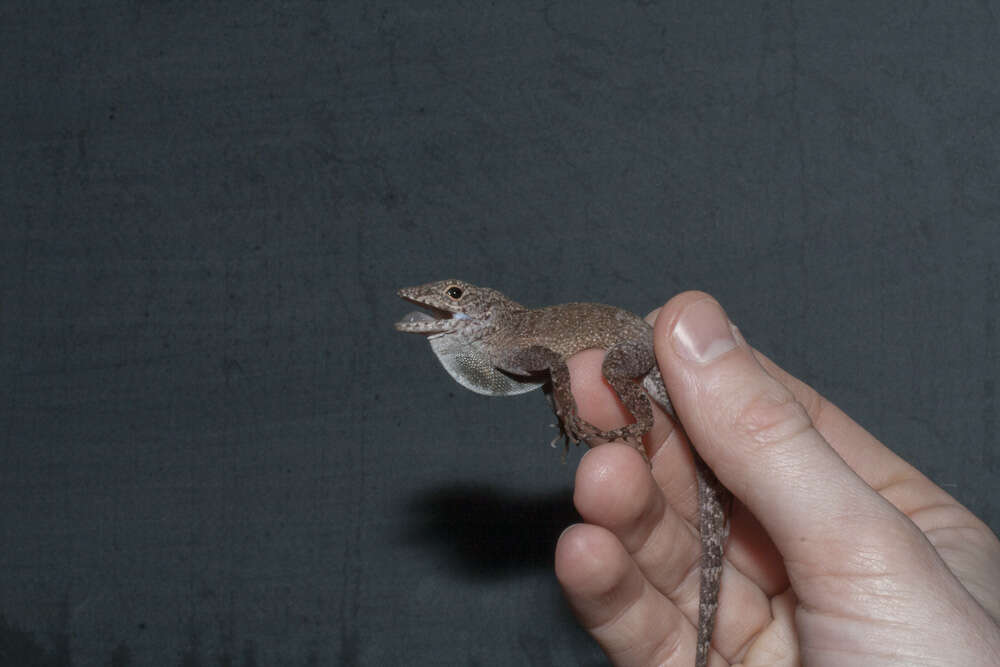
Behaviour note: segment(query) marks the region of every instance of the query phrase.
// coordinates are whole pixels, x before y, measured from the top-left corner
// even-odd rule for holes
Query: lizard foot
[[[638,423],[631,423],[619,428],[607,431],[602,431],[593,425],[579,417],[575,409],[575,405],[567,406],[554,395],[551,399],[561,433],[551,443],[552,447],[561,437],[565,439],[567,451],[569,441],[583,442],[590,447],[621,439],[639,451],[643,456],[644,460],[649,461],[640,437],[648,430],[648,426]]]
[[[609,431],[602,431],[580,418],[574,411],[568,415],[564,415],[557,411],[557,423],[550,425],[556,427],[560,430],[550,443],[551,448],[555,448],[560,439],[563,443],[562,463],[566,462],[571,440],[578,444],[583,441],[590,448],[609,442],[620,439],[624,441],[639,452],[647,463],[651,464],[642,441],[641,437],[645,431],[640,425],[633,423],[620,428]]]
[[[645,428],[641,425],[637,423],[632,423],[619,428],[608,431],[597,431],[591,435],[602,439],[607,442],[615,440],[621,439],[634,446],[637,443],[641,443],[641,436],[648,432],[648,427]]]
[[[584,421],[574,414],[567,418],[563,418],[561,421],[563,429],[567,436],[577,442],[583,442],[589,446],[594,446],[602,443],[593,441],[601,439],[601,432],[591,425]]]
[[[637,450],[642,456],[644,461],[650,462],[642,441],[642,435],[649,429],[644,429],[637,424],[633,423],[623,427],[609,431],[599,431],[588,436],[587,444],[592,447],[601,444],[618,440],[622,440],[627,444]]]

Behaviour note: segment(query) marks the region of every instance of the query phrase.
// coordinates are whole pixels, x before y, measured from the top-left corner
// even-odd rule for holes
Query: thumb
[[[983,655],[995,656],[996,624],[954,574],[920,529],[854,472],[814,426],[806,409],[783,383],[767,373],[717,302],[704,293],[690,292],[675,297],[659,312],[654,331],[658,363],[676,410],[693,445],[722,482],[754,514],[781,553],[798,602],[795,617],[804,662],[842,663],[844,655],[862,654],[874,647],[905,646],[910,657],[919,656],[928,664],[955,664],[954,647],[985,647]]]
[[[785,557],[793,562],[814,562],[829,547],[830,533],[844,531],[846,519],[869,527],[885,522],[899,522],[899,513],[860,478],[815,429],[805,407],[798,403],[791,391],[765,371],[719,304],[705,293],[689,292],[677,296],[661,309],[655,325],[656,353],[667,388],[690,440],[719,478],[756,516]]]

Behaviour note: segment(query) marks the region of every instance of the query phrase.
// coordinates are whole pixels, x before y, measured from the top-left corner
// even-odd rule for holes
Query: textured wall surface
[[[936,2],[598,2],[496,3],[432,2],[4,3],[0,10],[0,641],[0,660],[9,665],[601,665],[604,656],[572,620],[551,570],[555,538],[574,518],[571,495],[577,451],[561,466],[541,395],[489,400],[466,392],[448,378],[421,340],[393,333],[391,323],[406,311],[393,289],[450,275],[493,286],[530,305],[596,299],[646,313],[683,288],[704,288],[718,297],[753,344],[817,388],[992,525],[1000,528],[997,380],[1000,303],[1000,3],[953,0]]]

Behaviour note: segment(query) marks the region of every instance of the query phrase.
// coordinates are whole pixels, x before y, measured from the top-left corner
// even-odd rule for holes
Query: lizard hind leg
[[[602,373],[619,398],[626,409],[633,417],[635,421],[619,428],[598,433],[598,437],[607,440],[623,439],[641,453],[644,459],[648,460],[641,438],[653,425],[653,413],[649,399],[633,378],[645,375],[655,364],[651,350],[646,351],[643,346],[630,343],[625,343],[608,348],[602,366]]]
[[[565,435],[567,441],[583,442],[590,446],[598,444],[595,440],[601,437],[601,431],[581,418],[578,413],[576,403],[571,391],[569,368],[562,359],[553,359],[550,364],[551,392],[552,405],[559,422],[561,433]]]
[[[541,370],[548,370],[551,382],[551,401],[563,434],[574,441],[583,442],[591,447],[622,438],[646,457],[641,438],[652,426],[652,410],[648,398],[633,378],[644,375],[653,363],[651,350],[648,355],[643,355],[639,346],[623,344],[610,348],[606,353],[602,367],[602,373],[635,421],[617,429],[602,431],[579,416],[576,403],[572,394],[569,369],[565,361],[558,353],[541,346],[535,346],[519,349],[502,360],[501,368],[514,369],[520,372],[533,372]],[[559,436],[552,443],[558,442]]]
[[[641,438],[652,427],[653,417],[651,405],[648,398],[633,378],[645,374],[652,359],[646,359],[635,347],[628,345],[619,345],[608,350],[602,365],[602,374],[635,421],[618,428],[604,431],[579,417],[570,389],[568,368],[562,360],[554,360],[550,367],[553,403],[564,429],[571,437],[592,447],[601,444],[621,439],[638,451],[648,463],[648,458]]]

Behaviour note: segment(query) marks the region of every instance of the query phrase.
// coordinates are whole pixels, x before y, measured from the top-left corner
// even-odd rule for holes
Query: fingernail
[[[720,306],[712,299],[703,299],[687,306],[682,312],[673,332],[674,347],[679,356],[698,363],[708,363],[736,346],[730,323]]]

